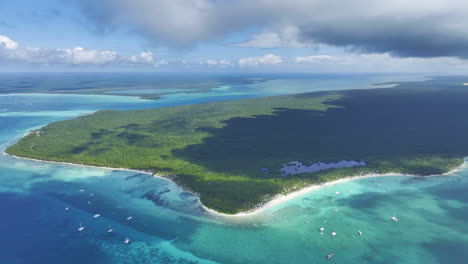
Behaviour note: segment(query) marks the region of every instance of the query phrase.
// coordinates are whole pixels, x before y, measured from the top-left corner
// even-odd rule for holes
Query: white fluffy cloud
[[[468,60],[462,59],[455,57],[419,58],[405,58],[395,57],[388,53],[378,54],[358,54],[344,53],[333,55],[316,55],[296,57],[288,62],[297,68],[306,69],[323,72],[412,72],[424,72],[428,73],[433,72],[459,74],[468,71]]]
[[[107,64],[115,62],[118,58],[118,54],[114,51],[100,50],[87,50],[81,47],[77,47],[73,49],[56,49],[55,52],[59,59],[58,61],[62,61],[66,63],[77,65],[84,64],[97,64],[95,65],[103,64]],[[43,58],[47,60],[49,58]]]
[[[317,63],[325,62],[329,61],[333,59],[333,57],[328,55],[313,55],[309,56],[296,57],[294,62],[303,63],[310,63],[319,62]]]
[[[0,60],[7,60],[13,62],[36,64],[45,64],[50,65],[55,64],[78,65],[154,65],[154,58],[152,52],[143,52],[137,55],[129,56],[121,55],[114,51],[107,50],[85,49],[81,47],[77,47],[72,49],[52,49],[40,48],[22,47],[16,42],[5,36],[0,35]]]
[[[153,64],[155,63],[154,58],[152,52],[148,51],[149,52],[141,52],[140,54],[128,57],[127,61],[130,63],[137,64]]]
[[[263,56],[257,57],[248,57],[239,59],[238,64],[242,67],[251,66],[270,65],[274,65],[279,64],[283,62],[283,59],[279,56],[270,53]]]
[[[0,35],[0,49],[16,49],[18,47],[18,43],[5,36]]]
[[[216,58],[209,58],[201,60],[188,60],[183,58],[171,60],[168,67],[177,70],[185,68],[208,67],[212,69],[231,69],[251,67],[265,67],[270,70],[285,71],[320,72],[406,72],[445,73],[458,74],[468,72],[468,60],[452,56],[429,58],[419,58],[411,57],[407,58],[395,57],[388,53],[361,54],[357,53],[325,54],[291,57],[281,57],[272,53],[261,56],[240,58],[236,61]],[[72,66],[91,65],[126,66],[144,66],[159,67],[169,64],[169,60],[162,58],[156,59],[151,51],[128,56],[109,50],[86,49],[79,47],[71,49],[54,49],[23,47],[13,40],[5,36],[0,35],[0,62],[5,61],[22,64],[43,65],[68,65]]]
[[[222,59],[219,60],[211,58],[210,59],[199,61],[199,64],[203,65],[220,66],[224,66],[231,65],[231,61]]]

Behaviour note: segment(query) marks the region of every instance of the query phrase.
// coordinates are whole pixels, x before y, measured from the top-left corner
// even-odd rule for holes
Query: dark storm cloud
[[[434,57],[447,56],[468,57],[468,1],[460,0],[414,0],[410,1],[396,0],[384,0],[380,1],[370,0],[257,0],[144,0],[77,0],[87,17],[96,24],[104,28],[125,27],[133,29],[154,42],[180,47],[189,46],[198,43],[222,38],[230,33],[262,27],[265,31],[275,31],[284,27],[295,28],[297,40],[303,43],[318,43],[342,47],[358,52],[371,53],[390,53],[394,55],[406,57]],[[288,43],[294,42],[289,39]]]
[[[437,24],[440,20],[429,18],[411,23],[404,23],[397,21],[384,21],[380,20],[363,24],[354,23],[350,26],[336,25],[305,26],[301,28],[301,33],[302,41],[311,40],[320,43],[325,43],[330,45],[347,47],[352,51],[368,53],[378,52],[376,53],[388,52],[394,55],[405,57],[427,57],[450,56],[468,57],[468,35],[463,33],[452,32],[445,30]]]

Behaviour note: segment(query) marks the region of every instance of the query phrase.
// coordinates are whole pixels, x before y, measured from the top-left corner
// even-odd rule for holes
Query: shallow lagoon
[[[196,198],[168,181],[132,172],[20,160],[4,155],[0,155],[0,210],[3,214],[0,229],[0,263],[328,263],[324,256],[332,251],[336,253],[332,260],[341,263],[458,263],[468,256],[468,228],[464,222],[468,217],[468,168],[448,176],[421,178],[395,176],[361,179],[323,188],[248,217],[227,219],[209,215],[200,208]],[[101,109],[135,109],[251,96],[231,87],[206,94],[194,94],[192,100],[179,94],[180,100],[173,95],[156,102],[129,97],[66,95],[0,95],[0,145],[3,149],[29,130],[54,121],[65,119]],[[129,246],[122,243],[127,235],[133,241]],[[399,218],[399,222],[391,222],[390,217],[394,214]],[[86,229],[81,232],[76,231],[81,222]],[[110,227],[116,230],[110,235],[105,231]],[[325,235],[320,235],[319,227],[325,227]],[[97,213],[103,215],[96,219],[91,216]],[[338,232],[334,238],[329,234],[333,231]],[[124,219],[129,216],[134,218],[129,221]],[[363,232],[362,237],[357,234],[358,230]],[[282,90],[273,85],[272,89]]]

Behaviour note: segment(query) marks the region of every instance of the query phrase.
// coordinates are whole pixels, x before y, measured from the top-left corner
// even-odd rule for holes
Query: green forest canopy
[[[372,172],[381,173],[390,172],[426,175],[444,173],[462,164],[468,145],[468,122],[463,122],[468,114],[468,87],[400,88],[322,92],[260,98],[143,110],[121,111],[100,111],[90,115],[51,124],[25,137],[16,144],[6,149],[8,153],[23,157],[101,166],[147,170],[169,177],[179,184],[199,194],[201,201],[207,206],[224,213],[235,213],[248,210],[280,193],[290,192],[306,186],[349,176]],[[335,162],[342,160],[366,160],[367,166],[331,169],[312,173],[297,174],[282,178],[279,170],[284,163],[299,161],[308,164],[315,162]],[[269,172],[261,172],[260,168],[267,168]]]

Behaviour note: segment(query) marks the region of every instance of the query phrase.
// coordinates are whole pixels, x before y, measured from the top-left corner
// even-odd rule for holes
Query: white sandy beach
[[[200,206],[207,212],[215,216],[230,218],[237,218],[251,216],[261,213],[267,209],[311,192],[325,187],[334,185],[358,179],[369,178],[373,177],[394,176],[423,177],[445,176],[450,175],[458,171],[467,165],[467,159],[466,157],[463,164],[457,168],[444,174],[438,175],[421,176],[404,174],[393,173],[377,174],[373,173],[345,178],[328,182],[318,185],[314,185],[306,187],[298,191],[292,192],[288,194],[279,194],[269,201],[252,210],[235,214],[226,214],[207,207],[201,203],[200,199],[198,199]],[[51,161],[20,157],[6,153],[4,150],[2,155],[8,155],[18,159],[27,160],[38,162],[43,162],[55,164],[61,164],[73,166],[82,166],[86,167],[110,170],[120,170],[146,174],[169,181],[174,182],[169,178],[164,176],[164,175],[147,171],[123,168],[104,167],[91,165],[71,163],[67,162]],[[198,194],[190,190],[186,190],[198,197]],[[30,133],[30,131],[22,135],[25,136]],[[183,187],[177,185],[181,188]]]
[[[376,174],[373,173],[345,178],[333,181],[328,182],[318,185],[313,185],[291,193],[287,194],[278,194],[275,198],[260,206],[254,209],[247,212],[243,212],[235,214],[227,214],[218,212],[215,210],[208,208],[201,203],[200,203],[203,208],[208,212],[217,216],[226,217],[243,217],[252,216],[260,213],[272,207],[291,200],[319,189],[322,188],[358,179],[389,176],[396,176],[419,177],[426,177],[447,176],[451,175],[459,171],[468,164],[465,159],[465,162],[457,168],[453,170],[443,174],[437,175],[419,176],[415,175],[394,173]]]
[[[219,212],[213,209],[209,208],[202,204],[200,200],[198,199],[200,206],[207,212],[215,216],[234,218],[253,216],[262,212],[272,207],[309,193],[318,189],[354,180],[359,179],[376,177],[393,176],[423,177],[446,176],[451,175],[467,165],[466,160],[461,166],[449,172],[439,175],[420,176],[414,175],[393,173],[377,174],[367,174],[358,176],[354,176],[333,181],[328,182],[318,185],[309,186],[297,191],[287,194],[279,194],[273,199],[252,210],[235,214],[227,214]],[[3,151],[3,155],[8,155],[18,159],[57,164],[61,164],[73,166],[80,166],[100,169],[113,170],[118,170],[127,171],[146,174],[169,181],[173,182],[171,179],[159,174],[146,171],[123,168],[102,167],[98,166],[55,161],[49,161],[27,158],[11,155]],[[199,195],[190,190],[186,190],[197,196]]]

